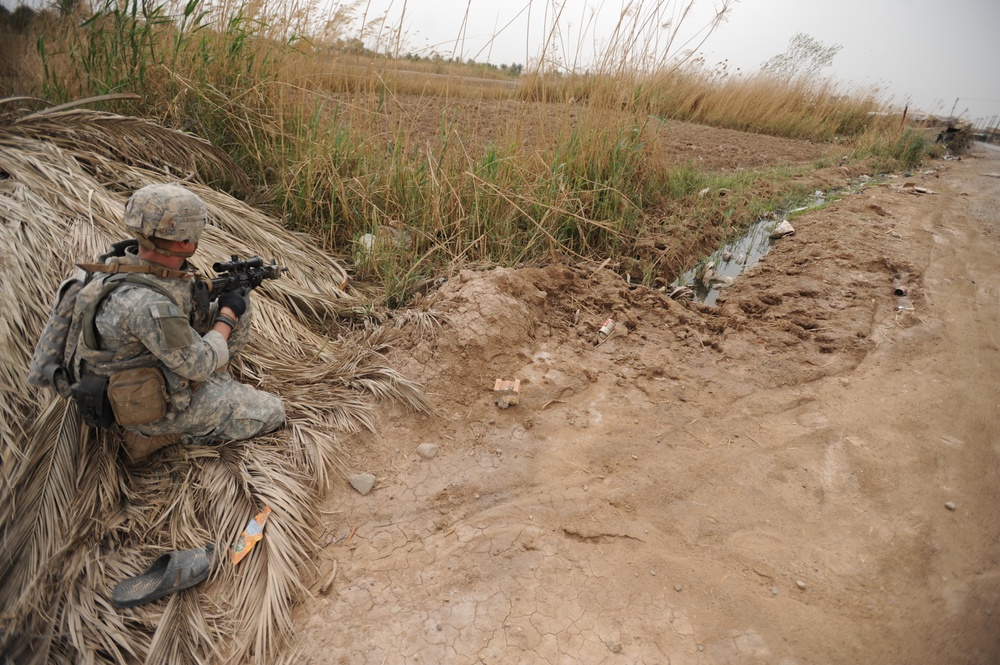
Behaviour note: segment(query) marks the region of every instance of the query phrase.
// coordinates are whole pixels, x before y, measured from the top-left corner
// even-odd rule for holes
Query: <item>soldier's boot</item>
[[[127,429],[125,439],[125,449],[131,462],[137,464],[144,462],[149,455],[166,446],[181,442],[181,434],[175,434],[155,435],[149,436]]]

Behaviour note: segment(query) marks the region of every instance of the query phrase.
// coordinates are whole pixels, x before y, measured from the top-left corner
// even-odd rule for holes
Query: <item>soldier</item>
[[[95,275],[77,295],[73,319],[80,332],[71,327],[67,351],[75,377],[107,377],[106,394],[116,421],[127,429],[126,450],[135,463],[167,444],[182,442],[199,444],[250,438],[276,429],[284,422],[284,404],[278,396],[236,382],[227,372],[228,360],[249,341],[251,307],[248,289],[223,293],[213,305],[207,331],[192,327],[194,273],[186,260],[194,254],[207,219],[207,207],[199,196],[179,185],[149,185],[136,191],[126,205],[123,222],[138,242],[117,255],[106,256],[102,263],[80,266]]]

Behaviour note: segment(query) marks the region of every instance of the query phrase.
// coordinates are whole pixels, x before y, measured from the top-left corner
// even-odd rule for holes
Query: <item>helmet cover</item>
[[[191,241],[197,244],[207,221],[207,208],[203,200],[195,193],[179,185],[167,184],[155,184],[143,187],[135,191],[126,205],[123,221],[125,227],[134,234],[144,247],[153,249],[151,239],[156,238],[177,241]]]

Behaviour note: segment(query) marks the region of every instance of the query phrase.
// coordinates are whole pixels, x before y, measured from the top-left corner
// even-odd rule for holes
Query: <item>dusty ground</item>
[[[631,287],[610,271],[558,266],[455,276],[424,304],[447,317],[443,327],[393,357],[400,370],[425,382],[439,410],[431,417],[385,412],[378,437],[347,441],[353,470],[376,473],[379,482],[365,497],[341,482],[327,500],[328,523],[311,598],[297,612],[303,663],[703,663],[934,663],[1000,663],[1000,570],[1000,478],[998,437],[1000,177],[1000,154],[980,147],[961,161],[935,162],[909,180],[937,193],[918,195],[896,187],[906,179],[890,180],[793,220],[797,231],[726,292],[719,308],[677,303],[654,291]],[[496,378],[521,379],[521,403],[503,411],[491,402]],[[618,321],[612,338],[598,345],[597,330],[607,316]],[[414,450],[425,441],[439,446],[439,455],[425,461]],[[895,279],[908,272],[910,297],[894,296]]]

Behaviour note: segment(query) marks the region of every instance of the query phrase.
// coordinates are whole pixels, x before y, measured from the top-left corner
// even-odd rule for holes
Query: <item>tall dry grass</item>
[[[661,120],[682,120],[814,141],[856,141],[855,158],[876,154],[886,167],[919,159],[920,146],[873,122],[876,98],[841,94],[833,85],[708,73],[683,55],[698,44],[677,44],[678,22],[685,20],[691,3],[639,2],[631,13],[623,13],[602,61],[585,74],[575,73],[576,57],[556,48],[563,41],[553,26],[535,71],[520,77],[487,77],[474,65],[390,57],[363,50],[349,29],[353,8],[324,17],[316,5],[273,2],[169,5],[150,0],[111,0],[83,17],[48,16],[34,25],[42,76],[31,91],[55,102],[111,92],[138,92],[142,101],[121,103],[117,109],[203,136],[227,152],[255,179],[254,202],[274,209],[294,228],[309,232],[328,249],[353,255],[360,278],[383,282],[390,304],[404,300],[411,285],[458,262],[505,264],[578,256],[633,260],[650,235],[699,234],[703,241],[683,236],[641,273],[659,276],[690,259],[685,253],[750,223],[760,210],[779,205],[778,196],[763,201],[749,190],[759,184],[733,174],[692,173],[688,165],[663,163],[654,157],[659,135],[650,125]],[[697,180],[733,190],[747,204],[706,211],[690,192],[678,195],[676,183]],[[677,225],[652,212],[686,205],[697,223]],[[402,36],[388,27],[383,38],[398,56]],[[762,177],[784,183],[789,173],[775,166]],[[369,233],[375,241],[359,243]]]

